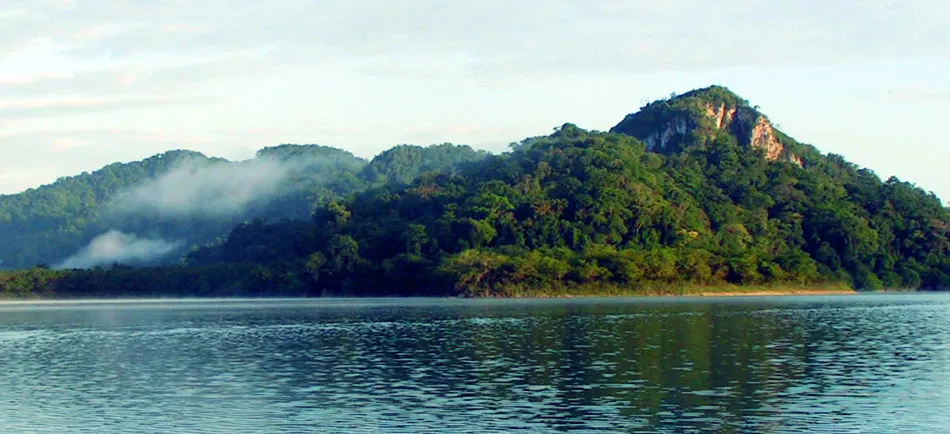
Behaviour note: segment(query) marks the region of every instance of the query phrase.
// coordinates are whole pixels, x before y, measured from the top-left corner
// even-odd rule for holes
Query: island
[[[551,134],[524,139],[497,156],[458,145],[398,146],[366,161],[342,150],[317,145],[284,145],[263,149],[253,161],[231,162],[187,151],[171,151],[139,162],[115,164],[16,195],[0,196],[0,261],[0,296],[5,298],[367,296],[527,297],[815,293],[892,290],[938,290],[950,287],[950,214],[935,194],[895,178],[885,180],[837,155],[824,153],[781,132],[757,107],[719,85],[649,103],[604,133],[564,123]]]

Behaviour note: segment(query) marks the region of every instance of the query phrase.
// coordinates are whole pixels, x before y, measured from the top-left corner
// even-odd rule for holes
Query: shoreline
[[[853,295],[872,293],[882,293],[888,291],[862,292],[847,285],[836,283],[805,285],[769,284],[744,286],[740,285],[660,285],[650,284],[635,288],[628,288],[613,286],[583,286],[570,288],[560,287],[543,290],[527,291],[499,289],[493,294],[486,294],[471,296],[462,295],[461,298],[488,298],[492,299],[521,298],[617,298],[718,297],[790,296]]]
[[[739,291],[717,292],[713,291],[707,292],[701,292],[696,296],[705,297],[730,297],[753,296],[776,296],[819,295],[858,295],[863,293],[855,290],[809,290],[795,291],[773,290],[761,290],[755,291],[743,292]],[[865,292],[867,294],[886,293],[884,292]]]
[[[611,299],[624,298],[704,298],[727,297],[779,297],[802,296],[852,295],[873,294],[904,293],[909,292],[890,292],[886,291],[866,292],[854,290],[835,289],[819,290],[775,290],[761,289],[763,290],[738,291],[734,290],[724,291],[702,291],[677,293],[673,292],[641,292],[601,294],[593,294],[584,292],[561,294],[543,294],[507,296],[469,297],[446,297],[450,298],[503,300],[508,299],[516,300],[533,299],[555,299],[596,298]],[[925,293],[918,291],[913,291],[912,293]]]
[[[771,289],[766,287],[753,288],[746,290],[739,288],[730,288],[720,291],[694,288],[677,291],[643,291],[592,293],[583,291],[560,293],[523,294],[508,296],[468,297],[460,296],[436,296],[428,297],[406,296],[362,296],[292,297],[283,296],[267,297],[184,297],[180,298],[168,296],[146,297],[78,298],[0,298],[0,305],[14,305],[23,304],[50,305],[70,303],[88,303],[92,304],[105,303],[188,303],[250,301],[288,301],[342,300],[417,299],[506,300],[602,298],[607,299],[634,298],[704,298],[727,297],[780,297],[803,296],[846,296],[921,293],[926,294],[930,291],[885,291],[863,292],[852,289],[834,288],[823,289],[805,288],[798,289],[784,288]]]

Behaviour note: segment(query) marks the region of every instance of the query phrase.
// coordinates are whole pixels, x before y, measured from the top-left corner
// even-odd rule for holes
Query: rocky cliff
[[[729,134],[740,144],[760,151],[770,161],[781,161],[803,166],[803,160],[786,146],[768,118],[726,88],[715,86],[647,105],[639,112],[629,115],[610,131],[631,135],[643,141],[652,152],[672,153],[694,146],[702,146],[723,133]]]

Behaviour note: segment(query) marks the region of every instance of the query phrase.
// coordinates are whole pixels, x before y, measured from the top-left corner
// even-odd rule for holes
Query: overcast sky
[[[468,2],[428,0],[199,0],[3,0],[0,13],[0,193],[12,193],[113,162],[137,160],[169,149],[191,149],[231,159],[249,159],[257,148],[283,143],[316,143],[340,147],[366,158],[399,143],[428,144],[450,141],[499,152],[524,137],[545,134],[567,121],[589,129],[606,130],[650,100],[712,84],[726,85],[758,106],[791,136],[875,170],[883,178],[894,174],[950,199],[950,177],[943,176],[950,145],[944,126],[950,107],[950,3],[940,0],[486,0]]]

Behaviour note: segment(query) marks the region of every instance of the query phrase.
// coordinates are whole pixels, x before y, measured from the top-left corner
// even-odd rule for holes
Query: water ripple
[[[253,302],[127,305],[117,304],[54,305],[34,311],[22,306],[0,312],[0,433],[76,433],[447,432],[468,433],[509,431],[550,432],[936,432],[943,429],[950,384],[950,296],[904,297],[806,298],[690,301],[586,300],[503,303],[478,301],[320,302],[266,302],[257,310]]]

